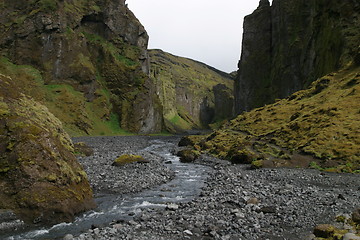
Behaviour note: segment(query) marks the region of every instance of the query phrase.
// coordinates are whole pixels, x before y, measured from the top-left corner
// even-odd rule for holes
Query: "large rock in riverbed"
[[[75,214],[92,208],[96,205],[93,201],[92,191],[89,185],[86,174],[81,166],[77,161],[73,153],[73,145],[67,133],[63,130],[61,122],[50,113],[46,107],[22,93],[20,86],[16,86],[17,80],[0,73],[0,194],[0,209],[11,209],[25,221],[36,223],[41,222],[46,224],[72,220]]]

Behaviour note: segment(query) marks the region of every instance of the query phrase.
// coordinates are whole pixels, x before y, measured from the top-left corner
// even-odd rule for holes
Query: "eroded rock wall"
[[[148,36],[144,28],[141,24],[127,7],[124,0],[88,1],[74,1],[70,0],[60,1],[49,0],[17,1],[5,0],[0,5],[0,47],[2,56],[9,58],[14,63],[20,65],[30,65],[40,70],[43,74],[45,85],[51,85],[66,84],[83,94],[87,102],[94,103],[104,97],[106,111],[99,121],[109,121],[112,113],[119,116],[122,128],[135,132],[153,132],[161,130],[161,109],[156,106],[157,99],[152,98],[153,84],[149,84],[149,62],[147,50]],[[83,133],[90,134],[96,126],[91,110],[84,109],[84,118],[82,123],[75,119],[69,120],[59,115],[60,119],[72,129],[79,128]],[[139,104],[145,100],[147,105]],[[96,111],[102,108],[99,105]],[[134,122],[134,117],[138,120]],[[54,113],[58,112],[55,108]]]
[[[235,88],[235,104],[236,114],[272,102],[277,98],[284,98],[296,91],[304,88],[321,76],[345,66],[354,61],[359,52],[360,30],[359,26],[360,16],[360,3],[355,0],[336,1],[332,0],[274,0],[271,7],[268,0],[261,0],[258,8],[250,15],[244,18],[244,28],[242,52]]]

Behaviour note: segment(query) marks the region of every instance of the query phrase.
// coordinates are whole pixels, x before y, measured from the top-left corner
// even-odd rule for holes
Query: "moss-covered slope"
[[[41,95],[36,88],[28,88],[35,82],[29,81],[35,79],[37,74],[31,68],[7,75],[0,73],[0,196],[0,209],[11,209],[27,222],[47,224],[72,220],[76,214],[94,207],[92,192],[85,173],[73,153],[73,146],[68,134],[63,130],[61,122],[43,105],[31,98],[28,94]]]
[[[120,128],[135,132],[152,132],[161,130],[161,108],[156,97],[151,80],[148,76],[149,70],[149,63],[147,55],[147,47],[148,37],[146,31],[126,5],[124,0],[117,1],[113,0],[100,1],[96,0],[86,1],[82,0],[76,1],[69,0],[61,1],[50,0],[8,1],[0,0],[0,54],[16,65],[28,65],[36,69],[43,79],[42,88],[46,93],[41,100],[64,124],[65,128],[73,135],[80,135],[89,134],[94,135],[123,133]]]
[[[250,15],[244,18],[244,29],[241,60],[235,86],[235,112],[239,113],[274,102],[275,98],[284,98],[299,90],[306,88],[319,77],[342,68],[355,61],[359,61],[360,53],[359,43],[360,35],[360,6],[359,1],[349,0],[340,1],[334,0],[273,0],[271,7],[268,0],[261,0],[258,8]]]
[[[227,124],[221,129],[205,137],[192,137],[195,147],[199,150],[212,153],[220,157],[241,163],[249,163],[253,162],[254,166],[281,166],[325,168],[330,171],[360,171],[360,67],[353,66],[339,72],[329,74],[312,83],[309,89],[297,92],[286,99],[280,100],[273,104],[264,106],[242,114]]]
[[[156,87],[156,93],[159,97],[163,110],[163,117],[166,130],[173,132],[180,132],[185,130],[206,128],[209,124],[223,120],[232,117],[233,111],[233,78],[228,74],[215,69],[202,63],[186,58],[175,56],[160,50],[150,50],[151,68],[151,76]]]

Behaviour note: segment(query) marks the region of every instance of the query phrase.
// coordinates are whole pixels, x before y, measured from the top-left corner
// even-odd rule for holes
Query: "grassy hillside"
[[[130,134],[119,127],[117,114],[111,113],[111,106],[109,92],[105,89],[100,89],[96,91],[96,98],[91,102],[87,101],[83,93],[76,91],[70,84],[45,84],[41,72],[31,66],[25,65],[15,65],[5,58],[0,58],[0,73],[6,76],[16,79],[16,84],[22,87],[25,94],[32,97],[46,106],[56,116],[60,119],[64,126],[65,130],[73,136],[77,136],[85,134],[96,135],[107,135]]]
[[[197,150],[211,153],[234,162],[245,163],[253,163],[254,167],[269,167],[280,166],[303,167],[312,167],[331,171],[360,172],[360,67],[353,67],[336,73],[331,73],[315,81],[309,89],[297,92],[286,99],[280,100],[273,104],[264,106],[242,114],[228,123],[221,129],[205,137],[191,137]]]

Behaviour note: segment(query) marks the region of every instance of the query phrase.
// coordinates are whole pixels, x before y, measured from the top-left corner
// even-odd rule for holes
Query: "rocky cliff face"
[[[163,110],[164,127],[171,132],[181,132],[185,130],[207,128],[209,124],[226,119],[232,116],[233,112],[233,80],[230,75],[222,72],[204,64],[193,60],[172,55],[160,50],[150,50],[151,68],[151,76],[156,87],[156,93],[159,97]]]
[[[283,98],[298,90],[302,89],[318,78],[330,72],[341,68],[353,62],[359,62],[359,49],[360,30],[359,26],[360,16],[360,3],[355,0],[338,1],[334,0],[312,0],[308,1],[298,0],[274,0],[271,7],[268,0],[261,0],[258,8],[250,15],[245,18],[242,51],[235,87],[235,107],[237,114],[271,102],[278,98]]]
[[[44,87],[50,94],[42,100],[57,117],[64,123],[67,130],[73,134],[110,134],[119,129],[117,122],[121,123],[121,128],[136,132],[146,132],[161,131],[161,109],[158,105],[153,86],[149,77],[149,62],[147,52],[148,36],[144,28],[125,4],[125,0],[87,1],[75,1],[69,0],[61,1],[49,0],[13,1],[1,0],[0,5],[0,43],[1,55],[18,65],[30,65],[41,72],[44,82]]]

